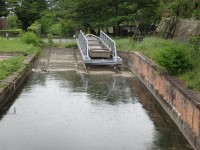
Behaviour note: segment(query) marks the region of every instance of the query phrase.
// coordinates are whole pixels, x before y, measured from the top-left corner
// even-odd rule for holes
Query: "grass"
[[[180,78],[184,81],[188,88],[196,91],[200,93],[200,68],[199,66],[193,70],[189,72],[183,73],[185,74],[180,75]]]
[[[6,60],[0,61],[0,80],[4,80],[7,76],[14,74],[13,73],[18,71],[24,68],[25,66],[25,64],[23,62],[25,58],[26,57],[20,56],[16,56],[18,57],[11,58]]]
[[[130,51],[136,51],[140,52],[144,54],[150,58],[154,60],[155,60],[158,54],[159,53],[165,49],[172,48],[173,46],[178,44],[178,42],[170,40],[168,40],[157,38],[152,37],[150,38],[143,38],[145,39],[141,42],[135,42],[130,38],[114,40],[116,41],[117,49],[121,50]]]
[[[77,48],[77,43],[75,42],[71,42],[73,43],[67,43],[65,44],[65,48]]]
[[[123,50],[129,51],[133,51],[135,46],[135,42],[130,38],[115,38],[114,41],[115,39],[117,49],[124,51]]]
[[[15,53],[20,52],[30,54],[37,53],[41,50],[40,49],[39,47],[35,47],[35,46],[31,44],[27,44],[21,41],[19,38],[11,39],[1,38],[0,36],[0,53],[7,53],[7,52],[11,53]]]
[[[191,55],[191,60],[193,67],[194,68],[190,71],[183,73],[185,74],[180,75],[180,77],[185,83],[188,87],[190,89],[195,90],[199,92],[200,92],[200,62],[199,64],[200,53],[196,53],[195,57],[194,55]]]
[[[191,70],[185,72],[178,75],[177,75],[181,80],[185,82],[186,86],[190,89],[200,92],[200,65],[199,61],[200,55],[199,53],[192,54],[191,50],[190,49],[191,45],[186,45],[182,43],[175,41],[171,40],[167,40],[158,38],[143,38],[145,39],[141,42],[133,42],[133,40],[129,38],[124,38],[126,39],[116,39],[115,42],[116,40],[117,49],[127,51],[137,51],[142,53],[148,57],[156,62],[157,59],[164,50],[167,50],[175,48],[180,47],[186,48],[186,54],[187,52],[189,56],[188,58],[191,62],[192,66],[193,66]]]
[[[39,53],[41,49],[39,46],[35,46],[32,44],[28,44],[24,42],[19,38],[12,38],[8,39],[0,37],[0,53],[22,53],[31,54],[35,54]],[[26,65],[22,62],[26,59],[25,58],[24,56],[14,56],[12,58],[0,61],[0,80],[3,80],[10,75],[11,75],[15,72],[17,72],[24,68],[25,66]]]

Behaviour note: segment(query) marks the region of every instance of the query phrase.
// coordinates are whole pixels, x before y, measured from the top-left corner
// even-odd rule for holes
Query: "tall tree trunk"
[[[27,31],[29,26],[30,26],[28,22],[24,20],[23,22],[22,20],[22,29],[23,31]]]
[[[90,28],[90,33],[96,35],[97,35],[96,31],[91,27]]]
[[[98,28],[98,37],[100,34],[100,28]]]
[[[116,34],[116,28],[117,27],[113,26],[113,35],[115,38]]]

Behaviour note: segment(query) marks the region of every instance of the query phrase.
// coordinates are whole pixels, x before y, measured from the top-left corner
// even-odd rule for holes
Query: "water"
[[[13,100],[10,104],[7,105],[1,113],[0,128],[0,150],[187,150],[191,149],[191,147],[169,117],[165,113],[158,103],[139,81],[135,78],[127,78],[108,75],[92,75],[76,74],[76,72],[47,73],[42,73],[36,72],[31,75],[24,87]]]

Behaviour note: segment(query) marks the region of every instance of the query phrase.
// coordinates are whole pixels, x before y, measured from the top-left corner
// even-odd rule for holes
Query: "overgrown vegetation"
[[[7,76],[13,74],[13,73],[18,71],[24,68],[25,66],[25,64],[23,62],[25,58],[26,57],[20,56],[12,58],[6,60],[0,61],[0,80],[4,80]]]
[[[39,52],[41,48],[40,47],[36,47],[32,44],[28,44],[24,43],[21,39],[17,38],[15,39],[11,39],[1,38],[0,36],[0,52],[5,52],[3,53],[10,52],[20,52],[30,54],[37,53]]]
[[[145,39],[141,42],[134,42],[132,38],[127,38],[115,40],[116,41],[117,49],[128,51],[138,51],[144,54],[153,60],[156,60],[158,54],[162,51],[166,49],[174,48],[173,47],[173,46],[178,44],[178,42],[170,40],[165,40],[165,39],[150,37],[152,38],[143,38]]]
[[[198,91],[200,91],[200,65],[199,61],[200,55],[200,47],[199,45],[200,37],[199,35],[190,39],[190,44],[184,44],[176,41],[157,38],[144,38],[144,42],[134,42],[130,38],[122,39],[118,39],[116,40],[117,48],[121,50],[136,51],[138,51],[142,53],[153,60],[154,62],[158,64],[165,70],[170,74],[173,75],[179,76],[186,84],[190,89],[194,89]]]
[[[198,90],[200,93],[200,65],[199,61],[200,55],[200,34],[196,36],[191,38],[189,44],[190,42],[189,47],[189,52],[191,60],[191,62],[193,66],[193,67],[192,71],[189,71],[185,73],[180,76],[182,80],[184,80],[186,84],[189,87],[187,88]]]
[[[31,32],[27,32],[23,34],[22,34],[20,38],[22,42],[23,42],[27,44],[31,44],[35,46],[41,46],[43,42],[42,43],[42,39],[38,37],[35,33]]]
[[[163,50],[159,53],[157,55],[156,62],[166,70],[169,74],[174,75],[179,75],[186,72],[187,71],[192,69],[192,65],[190,61],[189,54],[186,50],[184,46],[180,45],[179,45],[168,48],[167,48]]]
[[[3,38],[0,37],[0,53],[17,53],[34,54],[38,54],[41,48],[40,45],[41,47],[42,40],[39,38],[33,33],[30,33],[28,32],[21,35],[20,38],[11,39]],[[25,58],[24,56],[13,56],[12,58],[0,61],[0,80],[3,80],[8,76],[14,73],[19,71],[25,67],[25,65],[23,62]]]
[[[67,43],[65,44],[65,48],[77,48],[77,43],[75,42],[71,42],[73,43]]]
[[[135,45],[135,43],[132,38],[115,38],[115,41],[117,45],[117,49],[122,50],[132,51],[134,49]]]

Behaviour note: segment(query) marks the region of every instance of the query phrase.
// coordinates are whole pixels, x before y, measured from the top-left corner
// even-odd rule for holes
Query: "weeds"
[[[135,45],[134,41],[130,38],[116,38],[115,40],[117,48],[118,49],[120,50],[133,51]]]
[[[20,56],[12,58],[6,60],[0,61],[0,80],[3,80],[8,76],[14,73],[15,72],[19,71],[19,70],[23,69],[24,66],[25,68],[25,64],[23,62],[25,58],[26,57]]]
[[[10,39],[2,38],[0,36],[0,52],[7,53],[7,52],[16,53],[20,52],[30,54],[37,53],[39,52],[41,48],[39,47],[35,47],[34,45],[30,44],[23,43],[19,38],[14,39]]]
[[[65,48],[77,48],[77,43],[75,42],[71,43],[67,43],[65,44]]]
[[[199,44],[200,40],[200,36],[198,34],[198,36],[191,38],[191,39],[188,45],[175,41],[171,40],[167,40],[158,38],[146,38],[141,42],[134,42],[130,38],[122,39],[116,39],[117,49],[123,50],[134,51],[138,51],[142,53],[153,60],[163,68],[173,75],[176,75],[185,82],[189,89],[193,89],[200,92],[200,62],[199,64],[200,53]]]

